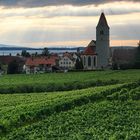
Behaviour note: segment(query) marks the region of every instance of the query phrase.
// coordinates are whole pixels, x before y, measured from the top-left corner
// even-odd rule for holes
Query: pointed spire
[[[102,12],[98,23],[97,27],[100,26],[107,26],[109,28],[106,18],[104,13]]]

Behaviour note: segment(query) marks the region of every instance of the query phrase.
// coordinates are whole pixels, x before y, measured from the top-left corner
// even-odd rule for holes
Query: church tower
[[[99,69],[103,68],[107,68],[109,63],[109,57],[110,57],[109,53],[110,39],[109,40],[110,36],[109,38],[110,34],[109,32],[110,28],[109,27],[105,16],[104,13],[102,13],[99,20],[98,24],[96,28],[96,45],[97,61],[97,68]]]

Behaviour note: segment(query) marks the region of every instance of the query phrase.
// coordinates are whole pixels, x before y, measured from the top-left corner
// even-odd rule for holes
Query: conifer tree
[[[49,52],[48,48],[44,48],[42,54],[44,56],[49,56]]]
[[[76,61],[76,62],[75,66],[76,70],[82,70],[83,68],[83,64],[81,58],[77,58]]]

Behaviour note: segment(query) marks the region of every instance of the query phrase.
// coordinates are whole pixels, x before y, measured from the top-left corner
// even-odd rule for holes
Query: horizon
[[[140,19],[140,4],[137,0],[127,1],[129,0],[124,0],[111,2],[110,0],[102,1],[92,0],[84,2],[82,0],[74,1],[74,2],[70,0],[68,1],[59,0],[59,2],[53,1],[42,1],[38,2],[36,1],[30,0],[30,2],[22,0],[18,0],[9,2],[8,0],[1,0],[0,5],[0,11],[1,9],[0,18],[0,31],[1,29],[0,38],[0,44],[1,44],[32,47],[37,48],[53,46],[63,46],[61,47],[70,46],[76,47],[81,46],[86,47],[91,40],[96,40],[96,28],[101,12],[105,13],[110,29],[111,34],[110,37],[110,46],[137,46],[137,44],[140,39],[140,25],[139,27]]]
[[[85,48],[89,45],[85,46],[49,46],[35,47],[22,46],[14,45],[0,44],[0,48],[3,48],[3,50],[0,50],[1,51],[3,51],[5,47],[5,51],[7,47],[9,50],[10,47],[14,49],[17,49],[15,48],[20,49],[20,48],[23,49],[21,48],[34,49],[41,49],[45,48],[52,49],[56,48],[57,49],[72,49],[76,48],[74,49],[81,48]],[[110,46],[110,48],[114,48],[117,47],[115,48],[120,47],[125,47],[128,48],[126,47],[135,48],[138,46]]]

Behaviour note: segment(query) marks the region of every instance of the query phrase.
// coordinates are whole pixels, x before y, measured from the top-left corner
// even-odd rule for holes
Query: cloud
[[[66,5],[82,6],[89,5],[98,5],[106,3],[109,3],[113,1],[111,0],[0,0],[0,6],[6,7],[10,8],[8,7],[38,7],[51,6]],[[114,0],[113,2],[127,1],[128,2],[139,2],[139,0]]]
[[[86,40],[90,41],[91,39],[95,39],[96,27],[102,8],[107,16],[108,22],[110,26],[111,32],[111,40],[140,40],[140,30],[139,26],[140,20],[140,8],[139,3],[134,3],[140,1],[138,0],[129,1],[131,0],[125,0],[125,2],[121,2],[116,0],[80,0],[20,0],[0,0],[0,8],[0,33],[1,43],[10,44],[24,45],[29,44],[34,44],[34,45],[46,43],[55,44],[63,44],[63,42],[66,44]],[[117,2],[114,4],[113,2]]]
[[[71,16],[82,17],[95,16],[99,16],[101,9],[104,9],[104,12],[108,15],[120,15],[132,13],[140,13],[140,8],[138,4],[134,3],[129,4],[123,3],[120,6],[120,3],[116,3],[114,7],[113,8],[113,4],[109,3],[110,4],[101,5],[97,7],[93,5],[89,6],[81,6],[83,7],[77,6],[72,6],[68,5],[60,6],[40,7],[36,8],[17,8],[10,10],[12,9],[1,9],[0,18],[19,17],[29,17],[44,18],[61,17],[66,16],[70,17]]]

